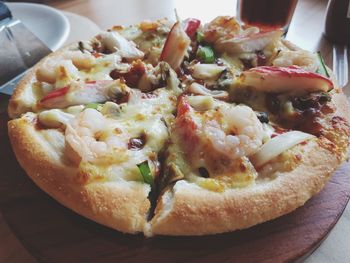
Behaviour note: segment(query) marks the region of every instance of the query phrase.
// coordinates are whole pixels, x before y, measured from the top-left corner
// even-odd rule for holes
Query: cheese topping
[[[228,188],[245,187],[253,184],[258,175],[256,168],[260,168],[295,145],[313,138],[313,135],[297,131],[287,132],[272,138],[276,133],[274,126],[279,119],[270,115],[275,114],[273,106],[282,108],[278,103],[281,96],[273,100],[268,92],[284,91],[270,75],[277,70],[284,71],[286,66],[294,70],[288,80],[295,85],[295,64],[305,68],[302,84],[309,83],[320,88],[320,83],[315,80],[315,56],[308,52],[290,50],[280,40],[281,31],[260,32],[258,28],[242,29],[235,19],[217,18],[202,29],[204,40],[198,35],[191,39],[193,45],[189,46],[190,40],[181,23],[171,23],[166,21],[144,22],[136,26],[114,28],[108,32],[103,32],[90,42],[85,42],[63,54],[61,59],[49,59],[36,72],[37,82],[33,84],[33,92],[39,101],[33,109],[40,112],[37,120],[46,127],[65,129],[66,154],[79,169],[76,181],[84,184],[99,181],[120,180],[143,181],[137,165],[146,161],[154,178],[160,172],[159,153],[165,151],[164,182],[169,183],[184,179],[208,190],[220,192]],[[205,46],[213,50],[213,61],[205,61],[196,53],[197,49]],[[269,70],[263,81],[259,77],[262,69]],[[170,51],[181,47],[181,56]],[[299,85],[304,92],[315,91],[306,89]],[[181,38],[175,34],[176,30],[181,32]],[[188,44],[180,46],[185,38]],[[288,107],[293,109],[293,104],[290,100]],[[169,67],[169,63],[175,68],[176,72]],[[324,85],[330,81],[323,78]],[[263,113],[265,118],[256,117]]]

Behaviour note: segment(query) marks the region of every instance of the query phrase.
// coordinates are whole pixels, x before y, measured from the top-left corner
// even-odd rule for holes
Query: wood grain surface
[[[97,224],[78,215],[60,205],[34,185],[19,166],[12,152],[7,135],[6,123],[7,117],[3,112],[0,116],[0,139],[1,143],[0,158],[1,173],[0,190],[0,208],[4,217],[12,231],[23,245],[34,258],[41,262],[119,262],[123,261],[134,262],[156,262],[161,261],[176,262],[285,262],[297,260],[314,249],[327,234],[339,218],[350,196],[349,162],[340,167],[322,192],[310,200],[307,204],[288,215],[249,229],[226,234],[202,237],[158,237],[146,239],[141,235],[131,235],[123,234]]]

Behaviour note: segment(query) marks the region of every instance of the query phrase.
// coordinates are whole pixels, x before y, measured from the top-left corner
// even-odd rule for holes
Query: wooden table
[[[196,17],[206,22],[220,14],[225,15],[234,15],[236,4],[235,0],[219,0],[207,1],[185,0],[99,0],[100,1],[92,0],[45,0],[40,2],[47,4],[62,10],[72,12],[86,17],[90,19],[103,29],[108,28],[116,24],[132,24],[144,19],[155,19],[165,17],[174,18],[174,9],[176,8],[179,15],[184,18],[189,17]],[[324,17],[327,1],[323,0],[299,0],[298,4],[287,38],[303,48],[314,51],[321,50],[326,60],[328,65],[332,66],[331,62],[332,58],[332,51],[330,43],[322,37],[324,21]],[[323,243],[305,262],[350,262],[350,220],[350,207],[348,207],[344,214],[329,236]],[[28,253],[14,236],[4,222],[0,213],[0,262],[36,262]],[[350,89],[348,84],[346,91]]]

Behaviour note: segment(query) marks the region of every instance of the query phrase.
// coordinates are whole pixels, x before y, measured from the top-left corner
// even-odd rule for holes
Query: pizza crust
[[[302,163],[291,172],[279,174],[277,178],[267,183],[257,184],[247,188],[227,190],[223,193],[216,193],[182,181],[178,181],[172,190],[168,190],[161,199],[156,210],[156,215],[151,222],[149,234],[174,235],[200,235],[220,233],[246,228],[278,217],[291,212],[302,205],[315,194],[319,192],[329,179],[332,173],[340,162],[339,158],[316,142],[312,140],[304,148],[305,153],[302,157]]]
[[[62,48],[54,52],[40,60],[35,66],[31,68],[21,80],[18,84],[13,94],[10,99],[8,109],[8,113],[10,118],[12,119],[20,117],[23,113],[30,112],[34,112],[36,107],[37,99],[35,95],[33,90],[32,85],[36,80],[36,71],[48,60],[54,58],[61,58],[65,52],[78,46],[76,43]]]
[[[150,207],[148,196],[150,189],[149,185],[137,182],[126,182],[124,181],[100,183],[92,183],[84,186],[76,184],[72,179],[77,171],[77,168],[69,165],[63,157],[63,152],[58,149],[62,146],[53,146],[49,143],[50,139],[57,140],[57,138],[47,138],[48,135],[35,129],[35,114],[27,114],[20,118],[9,121],[8,126],[9,135],[13,150],[20,164],[32,180],[43,190],[63,205],[84,216],[92,220],[120,231],[130,233],[142,232],[146,222],[146,218]],[[59,137],[60,132],[55,130],[54,134]]]
[[[144,232],[148,237],[155,234],[166,235],[200,235],[220,233],[247,228],[289,213],[302,205],[322,189],[336,168],[342,161],[343,153],[336,153],[326,146],[333,143],[322,137],[319,142],[311,141],[303,147],[304,151],[301,162],[293,171],[279,174],[276,179],[263,183],[259,182],[251,187],[227,190],[222,193],[212,192],[193,184],[182,181],[178,181],[173,188],[168,190],[159,198],[153,219],[148,223],[147,218],[150,207],[148,197],[150,190],[150,185],[141,183],[121,181],[80,185],[74,182],[72,178],[77,172],[77,167],[71,165],[64,155],[63,135],[56,129],[53,135],[60,138],[61,145],[50,145],[50,138],[43,136],[44,132],[36,129],[35,122],[36,114],[26,114],[19,118],[25,112],[35,111],[37,101],[33,92],[32,83],[36,81],[35,72],[48,59],[61,57],[64,52],[77,46],[73,44],[58,51],[41,60],[36,66],[31,69],[18,85],[9,103],[8,113],[11,118],[18,118],[10,121],[8,125],[10,140],[17,159],[28,175],[39,187],[63,205],[92,220],[120,231],[128,233]],[[336,115],[343,118],[350,124],[350,112],[347,100],[343,93],[337,88],[331,98],[336,107]]]
[[[21,118],[10,121],[8,125],[10,140],[18,161],[35,183],[48,194],[65,206],[86,217],[99,223],[126,233],[144,232],[148,237],[155,234],[166,235],[200,235],[220,233],[249,227],[278,217],[288,213],[301,206],[310,198],[322,189],[342,159],[316,141],[312,141],[305,145],[301,164],[291,172],[278,174],[278,178],[267,183],[258,183],[251,187],[239,189],[231,189],[221,193],[212,192],[184,181],[178,181],[172,190],[168,190],[160,199],[153,219],[149,223],[145,220],[151,204],[147,198],[150,190],[149,185],[140,183],[115,182],[109,183],[97,183],[81,186],[72,182],[71,178],[77,172],[77,168],[67,165],[67,160],[62,159],[62,153],[58,154],[41,135],[35,127],[35,114],[26,114]],[[349,111],[345,96],[337,93],[334,97],[337,102],[337,112],[342,114],[349,119]]]
[[[173,189],[166,192],[160,197],[153,219],[148,223],[146,219],[150,208],[148,197],[150,189],[149,185],[135,182],[123,182],[97,183],[81,186],[71,181],[71,177],[77,172],[77,168],[68,165],[63,153],[58,149],[54,149],[35,127],[35,114],[27,114],[18,119],[11,120],[8,124],[10,140],[18,161],[33,181],[43,190],[59,202],[79,214],[99,223],[120,231],[128,233],[144,232],[146,236],[159,235],[200,235],[221,233],[250,227],[286,214],[301,206],[309,199],[323,188],[336,168],[343,159],[321,143],[311,142],[305,146],[305,153],[302,158],[302,163],[292,172],[279,174],[278,178],[267,183],[240,189],[231,189],[221,193],[212,192],[184,181],[177,182]],[[339,89],[333,93],[332,100],[336,107],[336,115],[340,116],[350,123],[350,114],[347,99]],[[21,82],[16,94],[19,99],[27,93],[28,85],[35,77],[33,71]],[[330,143],[326,138],[324,144]]]
[[[336,89],[334,95],[333,93],[332,100],[333,102],[336,106],[336,110],[335,115],[343,118],[348,122],[346,123],[350,124],[350,110],[349,103],[348,99],[342,91],[341,89]]]
[[[149,231],[144,234],[151,236],[155,235],[201,235],[221,233],[247,228],[263,222],[268,221],[289,213],[301,206],[324,187],[346,154],[334,151],[336,145],[324,137],[310,141],[303,146],[301,163],[292,172],[278,173],[277,178],[265,183],[259,183],[247,188],[227,190],[223,193],[216,193],[184,181],[178,181],[172,189],[167,190],[159,200],[155,211],[155,215],[148,227]],[[350,124],[350,111],[347,99],[340,89],[337,89],[331,98],[336,107],[335,115],[343,118]]]

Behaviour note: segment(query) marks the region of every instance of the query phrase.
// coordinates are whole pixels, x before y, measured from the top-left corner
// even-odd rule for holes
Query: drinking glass
[[[260,28],[261,30],[266,31],[282,28],[286,34],[291,20],[298,0],[237,0],[237,16],[240,21],[245,25],[250,26],[255,26]]]

